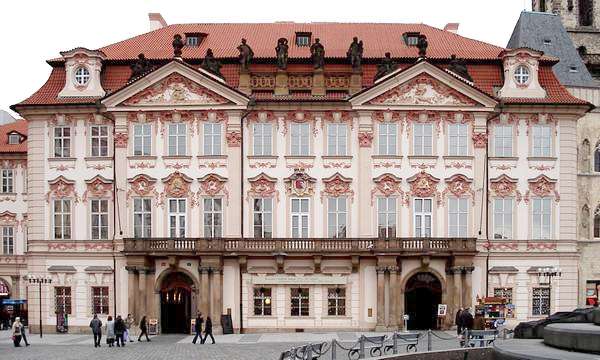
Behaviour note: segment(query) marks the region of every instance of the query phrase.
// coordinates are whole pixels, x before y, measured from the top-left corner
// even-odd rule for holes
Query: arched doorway
[[[420,272],[415,274],[407,281],[405,289],[405,304],[406,314],[409,315],[408,326],[409,330],[437,329],[437,310],[438,306],[441,302],[442,296],[442,285],[438,278],[430,272]]]
[[[189,329],[191,316],[191,297],[193,285],[193,281],[185,274],[178,272],[174,272],[167,275],[163,280],[161,285],[160,296],[161,302],[160,306],[161,310],[161,329],[162,333],[189,333]]]

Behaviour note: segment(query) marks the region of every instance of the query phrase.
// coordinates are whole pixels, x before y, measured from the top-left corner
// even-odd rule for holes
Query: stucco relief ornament
[[[112,198],[113,190],[112,181],[103,177],[99,175],[97,175],[91,179],[86,181],[86,191],[84,192],[82,200],[86,202],[88,198],[92,197],[95,198]]]
[[[351,187],[352,178],[347,178],[338,173],[336,173],[329,177],[322,180],[324,184],[324,189],[321,193],[321,202],[324,196],[334,197],[347,196],[353,201],[354,192]]]
[[[359,146],[362,147],[370,147],[372,146],[373,136],[373,132],[369,131],[360,131],[358,134]]]
[[[199,179],[200,187],[203,193],[207,195],[213,196],[219,194],[224,188],[226,181],[227,183],[227,178],[225,178],[216,174],[209,174]]]
[[[488,140],[488,136],[486,132],[473,132],[472,137],[473,142],[473,146],[476,148],[485,148],[487,145]]]
[[[48,203],[51,197],[54,198],[60,198],[73,197],[75,202],[79,202],[79,196],[75,190],[75,181],[69,180],[65,178],[62,175],[53,180],[49,181],[49,185],[50,189],[46,195],[46,202]]]
[[[0,224],[6,225],[15,224],[16,222],[16,214],[9,211],[2,211],[4,212],[0,213]]]
[[[137,196],[144,197],[152,195],[156,196],[158,195],[155,189],[154,183],[156,183],[156,179],[155,179],[143,174],[139,174],[131,179],[129,179],[130,189],[127,193],[127,198],[131,198],[130,197],[133,193]]]
[[[313,195],[314,191],[314,184],[316,181],[316,179],[307,174],[304,170],[300,169],[295,169],[293,174],[289,178],[284,179],[286,186],[287,193],[292,195],[301,196],[308,196]]]
[[[228,146],[233,147],[239,147],[241,144],[241,133],[238,131],[230,131],[232,132],[227,132],[226,137],[227,142]]]
[[[423,171],[406,180],[410,183],[410,195],[417,197],[428,197],[435,196],[436,194],[438,179],[427,173]]]
[[[373,204],[375,195],[380,194],[387,197],[394,195],[398,195],[401,199],[404,195],[404,193],[401,189],[401,178],[389,173],[385,173],[373,179],[375,186],[371,191],[371,204]]]
[[[530,192],[539,197],[546,197],[552,195],[554,195],[556,203],[560,201],[560,197],[556,189],[556,180],[553,180],[544,175],[540,175],[533,179],[529,180],[529,189],[526,195],[526,199],[529,200],[529,194]]]
[[[279,192],[275,188],[277,179],[269,176],[264,173],[262,173],[254,177],[248,179],[249,185],[250,183],[250,188],[247,192],[247,197],[268,198],[276,197],[277,201],[279,201]]]
[[[174,198],[191,198],[190,186],[192,179],[184,174],[183,174],[178,171],[176,171],[167,177],[162,179],[165,189],[161,197],[167,196]],[[190,206],[192,207],[196,204],[193,200]],[[161,205],[163,202],[161,198]]]
[[[288,122],[303,123],[307,122],[311,123],[313,136],[314,136],[318,133],[318,129],[316,125],[316,120],[312,112],[296,111],[291,111],[286,114],[283,123],[283,127],[282,132],[284,135],[287,134],[289,125],[288,126]]]
[[[114,138],[115,147],[118,148],[127,148],[128,140],[128,134],[123,132],[118,132],[120,133],[115,133]]]
[[[516,195],[517,202],[521,202],[521,193],[517,189],[517,184],[518,180],[511,178],[504,174],[496,178],[490,180],[490,187],[492,191],[496,197],[507,197],[511,196]]]

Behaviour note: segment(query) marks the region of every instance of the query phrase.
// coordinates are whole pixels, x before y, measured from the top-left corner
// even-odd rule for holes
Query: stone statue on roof
[[[285,38],[279,38],[278,41],[276,48],[275,47],[277,58],[277,65],[279,69],[283,70],[287,69],[288,57],[288,40]]]
[[[220,71],[221,66],[222,66],[218,60],[214,57],[212,49],[208,48],[205,57],[202,62],[201,64],[201,68],[211,73],[219,76],[222,77],[222,75]]]
[[[350,61],[352,68],[355,72],[360,72],[362,68],[363,46],[363,41],[358,41],[358,37],[354,37],[352,42],[347,52],[347,56]]]
[[[130,66],[131,70],[131,75],[129,80],[131,80],[138,77],[143,75],[149,71],[150,71],[154,68],[153,67],[150,62],[146,59],[144,54],[142,53],[138,55],[138,58],[135,63],[134,63]]]
[[[466,65],[466,61],[463,59],[458,59],[455,54],[452,54],[451,57],[450,64],[449,62],[448,70],[465,79],[472,82],[473,81],[468,71],[468,69]]]
[[[325,50],[323,45],[320,43],[320,39],[316,38],[314,43],[311,45],[310,49],[311,57],[313,61],[314,68],[317,69],[323,69],[324,65]]]
[[[385,56],[377,66],[377,72],[375,76],[375,80],[376,80],[386,75],[391,73],[396,70],[397,66],[397,63],[392,60],[390,52],[385,52]]]
[[[422,34],[420,34],[418,38],[417,45],[417,46],[419,50],[419,57],[424,58],[426,57],[426,55],[428,44],[426,36]]]
[[[249,69],[249,65],[253,59],[254,53],[250,46],[247,43],[246,39],[242,37],[241,43],[237,48],[240,53],[239,56],[239,60],[241,65],[241,69],[247,73]]]
[[[182,48],[184,47],[184,43],[182,39],[182,36],[178,34],[175,34],[173,40],[172,44],[174,51],[174,57],[181,57],[182,53]]]

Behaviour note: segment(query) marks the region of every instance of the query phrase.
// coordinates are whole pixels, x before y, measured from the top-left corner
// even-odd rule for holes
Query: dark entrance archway
[[[405,291],[405,304],[406,314],[409,315],[408,325],[408,329],[414,330],[433,329],[437,329],[437,309],[442,299],[442,286],[440,281],[434,274],[427,272],[421,272],[414,275],[407,281]]]
[[[187,275],[179,272],[174,272],[166,276],[162,281],[160,293],[161,302],[160,306],[161,310],[161,329],[162,333],[189,333],[189,329],[191,316],[191,297],[193,282]]]

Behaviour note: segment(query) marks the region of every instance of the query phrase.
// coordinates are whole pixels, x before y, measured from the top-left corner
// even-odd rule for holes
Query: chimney
[[[446,31],[453,33],[458,33],[459,23],[447,23],[444,28],[443,30]]]
[[[150,31],[153,31],[167,26],[166,22],[160,13],[149,13],[148,16],[149,17]]]

